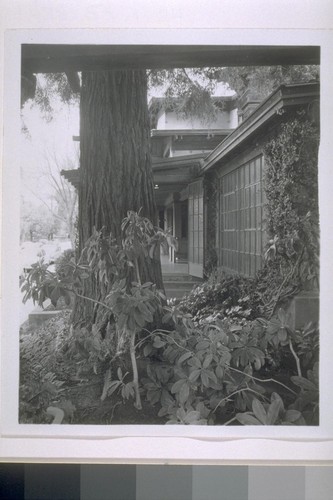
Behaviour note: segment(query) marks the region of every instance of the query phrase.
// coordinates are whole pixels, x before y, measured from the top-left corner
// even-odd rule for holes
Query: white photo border
[[[301,463],[308,461],[333,461],[333,425],[332,382],[333,338],[331,333],[332,261],[332,224],[330,211],[332,176],[331,162],[332,154],[332,143],[330,123],[333,112],[331,89],[332,74],[332,33],[324,30],[240,30],[236,29],[220,30],[133,29],[89,30],[9,30],[5,33],[4,118],[2,250],[1,379],[1,423],[0,456],[10,460],[27,459],[36,460],[43,459],[67,461],[107,461],[133,463],[220,463],[271,462],[292,460]],[[189,44],[218,45],[315,45],[321,48],[321,141],[319,163],[320,218],[321,232],[320,355],[320,425],[316,427],[268,427],[144,426],[54,426],[18,424],[19,328],[18,306],[20,298],[17,283],[19,255],[19,202],[20,182],[19,153],[20,115],[19,111],[20,95],[21,47],[23,43],[118,44],[185,45]]]

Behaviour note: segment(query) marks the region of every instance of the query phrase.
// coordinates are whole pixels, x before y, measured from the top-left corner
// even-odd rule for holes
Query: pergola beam
[[[315,64],[320,64],[320,46],[273,46],[185,45],[83,45],[40,44],[22,44],[22,73],[50,73],[74,71],[93,71],[113,69],[136,69],[143,68],[150,69],[193,67],[249,66]]]

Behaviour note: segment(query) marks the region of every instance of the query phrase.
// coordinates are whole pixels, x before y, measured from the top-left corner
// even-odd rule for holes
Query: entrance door
[[[203,277],[204,242],[203,227],[204,216],[203,197],[203,183],[201,179],[189,185],[188,214],[188,250],[189,274],[201,278]]]

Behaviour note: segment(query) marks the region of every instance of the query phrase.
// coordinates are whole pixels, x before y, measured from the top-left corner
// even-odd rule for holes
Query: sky
[[[73,106],[63,105],[56,103],[53,119],[49,123],[43,118],[40,110],[29,99],[22,110],[22,119],[28,131],[21,134],[21,152],[20,156],[21,160],[21,192],[25,200],[37,206],[41,203],[39,198],[48,199],[50,192],[46,177],[41,174],[46,166],[46,158],[55,155],[61,163],[64,162],[62,168],[66,168],[66,159],[70,158],[75,161],[77,157],[78,142],[74,142],[72,138],[75,135],[79,135],[79,106]],[[38,198],[33,194],[37,194]]]

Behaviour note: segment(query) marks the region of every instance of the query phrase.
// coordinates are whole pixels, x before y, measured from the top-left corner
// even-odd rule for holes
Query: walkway
[[[174,298],[179,299],[183,297],[189,293],[196,285],[203,281],[199,278],[193,277],[188,274],[188,263],[184,262],[174,263],[170,262],[168,256],[162,255],[161,258],[163,281],[167,298],[170,299]]]

